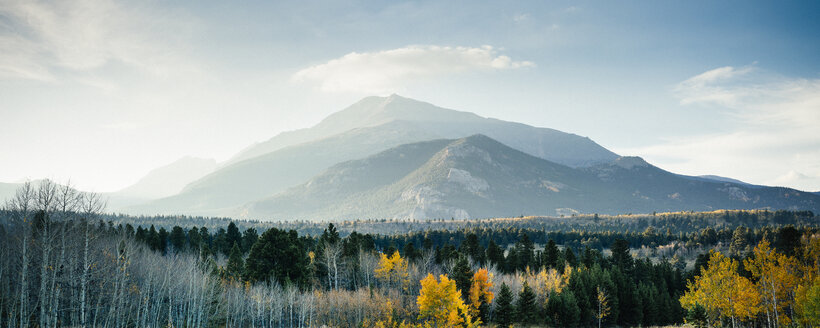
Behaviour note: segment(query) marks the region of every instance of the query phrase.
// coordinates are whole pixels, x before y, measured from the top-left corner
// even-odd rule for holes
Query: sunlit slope
[[[664,171],[634,157],[622,157],[611,163],[587,168],[573,168],[538,158],[513,149],[482,134],[456,140],[439,140],[400,146],[361,160],[356,160],[335,165],[306,183],[270,198],[248,204],[238,213],[248,218],[263,219],[448,218],[473,218],[524,215],[555,215],[579,213],[615,213],[690,210],[770,208],[817,209],[820,199],[817,195],[784,188],[752,187],[730,183],[693,179]]]

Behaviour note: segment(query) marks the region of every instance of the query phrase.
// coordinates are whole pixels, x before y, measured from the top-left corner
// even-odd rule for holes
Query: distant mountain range
[[[615,213],[692,210],[735,209],[820,209],[820,195],[791,189],[760,186],[718,176],[685,176],[667,172],[636,157],[623,157],[602,147],[588,138],[551,129],[481,117],[472,113],[441,108],[428,103],[393,95],[388,97],[369,97],[327,117],[314,127],[284,133],[246,148],[229,160],[218,165],[211,160],[187,158],[155,171],[135,185],[110,195],[116,201],[112,209],[132,214],[179,214],[225,216],[267,220],[296,219],[413,218],[471,218],[528,215],[569,215],[577,213]],[[0,183],[0,196],[10,187]]]
[[[303,184],[266,199],[254,202],[244,207],[242,214],[249,217],[266,217],[296,219],[326,218],[341,219],[372,218],[482,218],[524,215],[567,215],[579,213],[615,213],[690,210],[777,208],[818,208],[820,200],[816,195],[783,188],[761,188],[727,182],[693,179],[661,170],[636,157],[621,157],[611,162],[582,168],[573,168],[526,154],[483,135],[476,135],[456,140],[439,140],[403,145],[363,159],[338,164]]]

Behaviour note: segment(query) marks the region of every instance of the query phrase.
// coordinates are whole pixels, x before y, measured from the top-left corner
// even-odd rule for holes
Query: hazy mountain
[[[314,127],[282,133],[267,141],[247,148],[230,160],[228,164],[234,163],[272,152],[285,147],[323,138],[358,128],[378,126],[393,121],[401,121],[416,122],[431,134],[447,138],[459,138],[477,134],[484,134],[514,148],[535,156],[571,166],[586,166],[611,161],[618,156],[587,138],[547,128],[538,128],[522,124],[481,117],[472,113],[446,109],[427,103],[395,95],[387,97],[367,97],[348,107],[327,117]]]
[[[533,127],[522,124],[484,118],[474,114],[441,108],[427,103],[394,95],[387,97],[368,97],[341,111],[331,115],[312,128],[283,133],[265,142],[246,149],[216,171],[186,186],[180,194],[128,208],[127,213],[184,213],[210,215],[224,215],[234,207],[274,194],[301,183],[337,163],[365,157],[401,144],[443,138],[459,138],[478,133],[486,134],[512,147],[533,155],[572,166],[587,166],[614,160],[618,156],[587,138],[550,129]]]
[[[306,181],[323,170],[337,163],[353,159],[362,158],[401,144],[435,138],[426,131],[417,127],[413,122],[395,121],[374,127],[356,129],[330,137],[277,150],[270,153],[224,167],[186,186],[180,194],[129,208],[125,211],[135,213],[181,213],[211,215],[222,215],[230,213],[235,207],[257,199],[272,195]]]
[[[184,157],[170,164],[154,169],[134,184],[116,192],[119,196],[132,198],[153,199],[170,196],[178,193],[188,184],[216,170],[217,164],[214,159],[207,159],[192,157]]]
[[[411,121],[433,121],[458,122],[481,121],[482,118],[472,113],[443,109],[427,103],[401,97],[397,95],[392,95],[388,97],[367,97],[348,107],[327,117],[316,125],[310,128],[284,132],[264,142],[255,144],[240,152],[228,161],[227,165],[265,154],[285,147],[323,138],[358,128],[376,126],[396,120]]]
[[[266,219],[439,218],[468,218],[523,215],[550,215],[579,213],[616,213],[684,210],[706,210],[726,208],[780,208],[816,210],[820,205],[820,196],[785,188],[752,188],[734,183],[692,179],[661,170],[636,157],[621,157],[610,163],[584,168],[573,168],[538,158],[511,148],[486,136],[477,135],[456,140],[440,140],[402,145],[363,159],[337,164],[303,184],[272,197],[252,203],[242,208],[241,214],[248,218]]]

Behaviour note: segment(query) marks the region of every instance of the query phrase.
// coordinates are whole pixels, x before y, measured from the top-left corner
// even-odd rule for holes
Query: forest
[[[134,217],[106,214],[102,197],[47,182],[36,187],[26,183],[0,212],[0,327],[378,327],[588,327],[690,325],[698,327],[815,327],[820,320],[820,237],[817,217],[811,212],[779,211],[731,211],[664,213],[617,216],[588,215],[563,218],[516,218],[473,220],[305,222],[269,223],[202,218],[187,220],[176,217]]]

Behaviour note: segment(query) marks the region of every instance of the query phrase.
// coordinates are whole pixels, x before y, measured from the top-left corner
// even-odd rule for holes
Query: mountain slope
[[[486,134],[512,147],[539,157],[547,158],[564,164],[585,166],[611,161],[618,156],[586,138],[550,129],[533,127],[522,124],[484,118],[474,114],[441,108],[430,104],[394,95],[389,97],[368,97],[345,109],[329,116],[314,127],[281,134],[266,142],[247,149],[214,172],[186,186],[180,194],[128,208],[125,212],[150,214],[161,213],[175,214],[226,215],[232,208],[279,192],[304,182],[336,163],[365,157],[398,145],[440,138],[459,138],[479,133]]]
[[[206,159],[191,157],[184,157],[176,161],[167,165],[154,169],[134,184],[116,192],[117,196],[133,198],[152,199],[166,197],[179,193],[187,184],[200,178],[214,171],[217,166],[216,161],[212,159]]]
[[[205,215],[227,215],[236,207],[251,201],[275,194],[295,185],[302,183],[323,170],[337,163],[368,156],[401,144],[437,138],[413,123],[402,121],[394,121],[379,126],[357,129],[319,140],[277,150],[270,153],[224,167],[186,186],[180,194],[128,208],[125,212],[134,213],[181,213]]]
[[[225,163],[228,165],[269,153],[287,147],[324,138],[358,128],[371,127],[398,120],[405,121],[434,121],[457,122],[480,121],[482,118],[472,113],[443,109],[428,103],[413,100],[395,95],[387,97],[367,97],[341,111],[331,114],[316,125],[310,128],[284,132],[264,142],[253,145],[243,150]]]
[[[614,160],[618,156],[587,138],[547,128],[538,128],[522,124],[481,117],[472,113],[442,108],[431,104],[395,95],[387,97],[368,97],[346,108],[327,117],[314,127],[283,133],[265,142],[257,144],[244,150],[228,161],[227,165],[268,153],[285,147],[323,138],[357,128],[378,126],[393,121],[401,121],[416,122],[431,134],[447,138],[459,138],[477,134],[484,134],[509,146],[535,156],[571,166],[587,166]]]
[[[508,147],[486,136],[477,135],[456,140],[441,140],[403,145],[366,158],[335,165],[306,183],[269,198],[251,203],[242,208],[241,215],[248,218],[279,219],[452,218],[473,218],[518,215],[550,215],[579,213],[616,213],[685,210],[708,210],[720,208],[784,208],[817,210],[820,199],[816,195],[783,188],[752,188],[727,182],[699,181],[664,171],[634,157],[622,157],[611,163],[576,169],[541,159]]]

